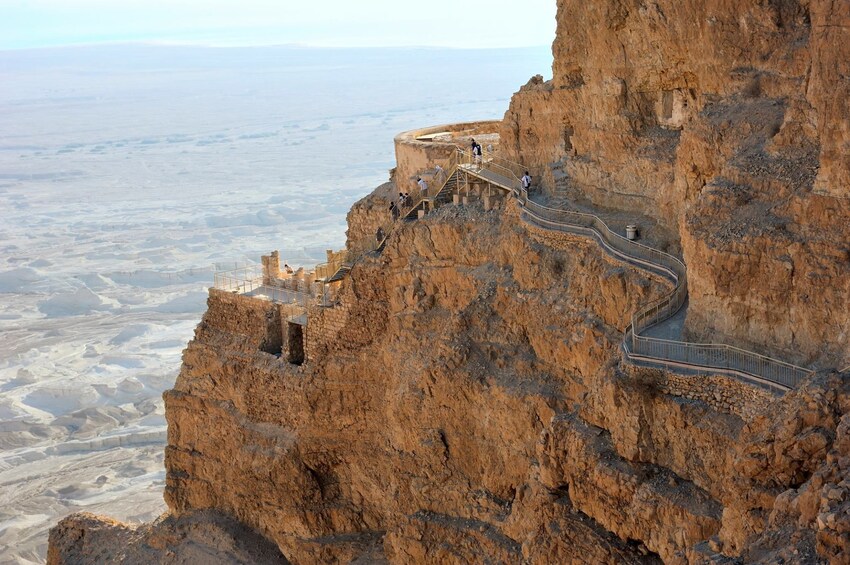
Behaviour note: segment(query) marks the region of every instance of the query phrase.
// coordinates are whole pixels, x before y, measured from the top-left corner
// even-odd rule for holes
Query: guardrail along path
[[[679,372],[718,373],[730,375],[777,392],[784,392],[796,386],[814,371],[773,358],[726,344],[694,343],[676,339],[664,339],[658,335],[681,335],[681,327],[688,296],[687,271],[684,263],[672,255],[628,239],[614,231],[596,215],[568,210],[547,207],[531,199],[520,181],[523,169],[519,164],[498,158],[492,158],[476,164],[463,155],[458,162],[457,169],[512,192],[523,206],[522,219],[541,228],[571,233],[592,238],[607,252],[618,259],[648,271],[664,276],[675,285],[671,293],[657,301],[639,308],[632,316],[631,322],[624,332],[623,348],[626,359],[634,363],[661,366]],[[666,322],[670,328],[661,326]]]

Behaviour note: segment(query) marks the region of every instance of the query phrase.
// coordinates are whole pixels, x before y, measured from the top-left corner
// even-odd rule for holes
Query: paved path
[[[623,348],[627,359],[642,364],[656,364],[681,373],[701,372],[707,374],[724,373],[778,392],[784,392],[795,386],[813,371],[762,355],[723,344],[689,343],[684,340],[684,324],[687,317],[687,278],[683,260],[664,250],[670,249],[679,255],[675,239],[652,219],[618,210],[600,210],[585,203],[570,202],[558,197],[532,198],[520,188],[518,179],[504,163],[489,171],[486,161],[483,166],[458,165],[464,172],[511,191],[519,197],[524,207],[521,218],[542,228],[575,233],[595,239],[605,250],[616,258],[650,271],[666,273],[677,285],[673,292],[659,302],[642,307],[633,315],[634,325],[626,328]],[[635,243],[624,238],[625,228],[629,223],[641,226],[644,236],[641,242]],[[660,321],[648,326],[655,318]]]

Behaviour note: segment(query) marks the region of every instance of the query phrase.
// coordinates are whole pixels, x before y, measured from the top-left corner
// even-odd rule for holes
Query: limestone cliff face
[[[298,368],[259,350],[266,328],[267,313],[213,291],[209,309],[185,355],[184,367],[174,389],[166,395],[169,430],[167,502],[178,513],[200,508],[216,508],[243,521],[279,543],[288,559],[309,564],[329,557],[342,562],[376,543],[392,562],[445,557],[516,561],[541,523],[533,510],[553,496],[538,483],[537,443],[552,417],[587,394],[589,385],[582,379],[605,372],[626,320],[623,313],[662,291],[663,285],[608,260],[590,243],[571,239],[562,252],[542,244],[513,220],[501,221],[499,214],[447,209],[432,221],[414,224],[394,235],[380,260],[358,265],[344,284],[340,297],[350,318],[314,351],[314,361]],[[642,555],[590,520],[589,528],[614,555]],[[563,524],[586,521],[562,491],[559,505],[547,511]],[[565,542],[544,536],[537,543]],[[550,553],[529,545],[528,552]]]
[[[651,216],[679,231],[692,284],[689,329],[695,337],[742,343],[804,363],[815,362],[823,366],[843,366],[850,362],[848,303],[850,299],[850,262],[847,247],[850,201],[850,3],[832,0],[754,2],[609,0],[597,2],[559,0],[552,81],[533,79],[515,95],[502,127],[502,150],[535,169],[552,191],[590,200],[599,205]]]
[[[311,313],[325,322],[308,328],[309,362],[298,367],[267,351],[282,322],[276,303],[211,290],[208,310],[187,350],[175,387],[165,395],[169,428],[166,500],[174,518],[186,520],[202,511],[231,517],[270,540],[290,562],[555,563],[706,563],[734,554],[749,562],[841,562],[850,547],[848,419],[850,415],[850,379],[824,373],[781,398],[723,377],[690,377],[619,365],[618,348],[629,311],[666,291],[666,283],[612,260],[590,239],[533,228],[518,219],[514,202],[487,213],[478,205],[446,208],[394,231],[382,255],[359,262],[342,284],[338,306]],[[184,526],[180,535],[168,537],[155,528],[133,536],[127,528],[84,517],[65,520],[52,534],[51,563],[95,563],[107,554],[84,540],[127,543],[134,556],[158,548],[182,556],[178,539],[198,539],[197,530]]]
[[[110,556],[86,544],[93,539],[127,544],[126,555],[171,550],[203,529],[218,539],[222,514],[263,536],[293,563],[724,563],[846,563],[850,550],[850,373],[825,369],[849,361],[850,197],[847,107],[850,3],[838,1],[560,0],[553,80],[533,79],[515,95],[503,122],[500,150],[528,165],[550,193],[654,219],[679,236],[691,288],[686,331],[696,339],[728,341],[826,368],[783,397],[723,376],[690,376],[626,365],[619,359],[622,331],[636,307],[669,291],[667,282],[612,259],[592,240],[534,227],[522,221],[515,201],[500,201],[488,212],[474,199],[469,206],[446,206],[420,220],[396,225],[382,254],[364,257],[341,283],[335,306],[309,310],[303,366],[275,354],[287,329],[279,304],[213,290],[173,390],[165,394],[169,433],[166,457],[169,524],[137,531],[86,516],[66,519],[51,535],[51,563],[95,563]],[[356,204],[349,215],[349,242],[372,237],[396,188],[390,182]],[[410,153],[405,163],[414,174],[435,156]]]
[[[175,564],[234,565],[284,565],[288,563],[276,545],[231,518],[212,511],[189,512],[181,516],[165,516],[150,524],[130,526],[86,513],[77,514],[63,520],[51,530],[47,563],[91,564],[120,563],[126,565]]]

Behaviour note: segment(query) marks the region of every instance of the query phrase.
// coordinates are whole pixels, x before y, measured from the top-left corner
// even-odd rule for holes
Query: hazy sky
[[[137,41],[182,42],[211,45],[300,44],[323,46],[399,46],[506,47],[549,45],[554,38],[556,0],[359,0],[0,0],[0,49],[21,48],[84,43]]]

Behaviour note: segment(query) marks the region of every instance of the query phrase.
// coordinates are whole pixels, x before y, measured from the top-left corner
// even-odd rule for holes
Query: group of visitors
[[[402,211],[412,205],[412,200],[409,193],[400,193],[398,195],[398,202],[394,201],[390,201],[389,209],[391,216],[394,221],[400,217]]]
[[[389,205],[389,210],[393,221],[398,220],[401,215],[402,211],[410,207],[413,203],[412,199],[409,193],[405,192],[398,192],[398,201],[391,201]],[[470,145],[474,163],[481,166],[483,162],[483,153],[480,143],[479,145],[473,138]],[[428,185],[426,181],[421,177],[416,177],[416,183],[420,191],[421,198],[427,197]],[[531,189],[532,178],[529,172],[525,171],[521,179],[522,188],[527,191]],[[379,227],[375,233],[376,242],[380,245],[387,236],[382,227]],[[445,175],[444,169],[439,165],[435,165],[435,179],[438,180]],[[492,147],[488,147],[488,150],[492,151]]]

